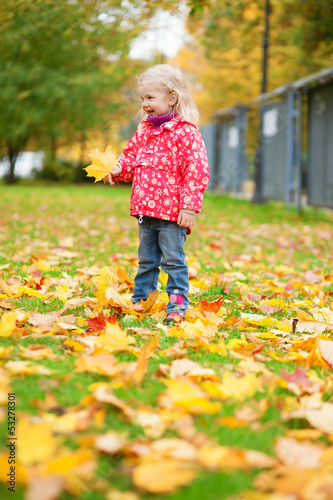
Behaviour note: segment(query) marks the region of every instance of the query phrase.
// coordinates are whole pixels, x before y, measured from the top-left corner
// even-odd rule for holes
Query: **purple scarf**
[[[153,125],[155,130],[161,126],[164,123],[168,121],[169,121],[175,117],[175,113],[173,113],[169,114],[156,116],[148,116],[147,119]]]

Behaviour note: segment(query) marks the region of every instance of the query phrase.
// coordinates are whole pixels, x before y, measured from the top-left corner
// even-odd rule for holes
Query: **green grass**
[[[224,298],[225,318],[239,317],[242,312],[258,313],[281,320],[296,316],[292,308],[267,314],[260,311],[258,302],[248,300],[248,294],[259,293],[271,298],[280,296],[275,283],[304,282],[304,272],[311,270],[328,275],[332,272],[332,213],[309,208],[299,213],[294,209],[287,210],[280,204],[254,205],[248,201],[207,193],[202,212],[197,218],[193,232],[187,239],[186,250],[190,265],[199,272],[191,284],[197,288],[190,296],[190,305],[195,308],[199,300],[215,300],[220,297]],[[138,241],[136,220],[129,216],[129,198],[122,190],[98,184],[83,186],[0,186],[0,279],[10,284],[16,283],[33,286],[44,277],[50,291],[55,292],[58,285],[68,286],[71,279],[76,280],[69,298],[95,296],[96,286],[92,281],[93,273],[79,279],[88,269],[119,265],[125,267],[132,280],[137,269],[134,265]],[[281,418],[281,402],[295,395],[288,390],[278,386],[271,389],[266,381],[255,396],[238,403],[230,398],[222,402],[220,410],[212,415],[204,413],[193,416],[195,431],[205,435],[217,444],[261,451],[274,456],[274,442],[291,428],[307,425],[297,420],[285,421]],[[20,348],[42,343],[52,349],[57,359],[29,360],[32,365],[41,365],[52,370],[52,375],[11,375],[11,389],[16,395],[16,407],[18,418],[24,413],[35,415],[41,413],[37,402],[45,400],[46,393],[52,392],[58,401],[58,413],[81,403],[84,396],[91,393],[88,386],[97,382],[112,382],[112,378],[94,373],[76,373],[73,362],[82,355],[64,348],[64,339],[48,336],[0,338],[0,347],[13,347],[9,360],[21,360]],[[149,360],[148,373],[140,385],[136,386],[129,380],[114,389],[114,393],[133,408],[143,405],[158,409],[160,396],[167,388],[158,372],[160,363],[167,364],[173,361],[161,352],[179,343],[187,352],[187,357],[205,367],[212,367],[220,377],[223,371],[236,371],[240,360],[230,352],[225,356],[210,352],[197,344],[196,340],[167,336],[160,330],[160,347]],[[197,478],[188,486],[168,495],[155,495],[139,491],[141,499],[197,500],[202,497],[206,500],[227,499],[243,491],[253,489],[253,480],[260,471],[255,469],[234,472],[200,469]],[[99,429],[92,424],[88,429],[62,438],[64,445],[77,448],[80,437],[114,430],[127,433],[130,442],[148,439],[142,426],[131,424],[119,410],[109,404],[100,404],[107,410],[105,420]],[[119,490],[133,490],[133,484],[124,464],[122,455],[109,456],[99,453],[97,476]],[[42,298],[24,295],[14,299],[0,294],[0,313],[5,312],[1,300],[8,300],[15,309],[44,314],[62,309],[67,302],[56,297]],[[232,417],[237,409],[245,405],[255,406],[267,397],[271,405],[258,420],[258,427],[247,425],[230,429],[218,422],[221,417]],[[289,296],[281,296],[291,307],[296,300],[318,300],[329,308],[333,291],[333,285],[328,281],[318,289],[295,288]],[[265,357],[261,362],[278,377],[282,369],[292,372],[300,365],[291,359],[284,363],[268,357],[271,349],[282,356],[286,353],[268,340],[259,353]],[[227,343],[244,337],[251,332],[231,324],[220,327],[214,343],[222,335]],[[119,321],[123,329],[135,326],[155,329],[157,320],[147,315],[139,323],[136,317],[119,315]],[[84,500],[101,500],[105,498],[105,489],[89,488],[78,496]],[[77,316],[83,325],[89,314],[83,306],[69,308],[65,313]],[[131,362],[137,359],[133,353],[116,352],[119,362]],[[4,417],[0,423],[0,440],[5,444],[7,435],[7,421]],[[136,346],[142,348],[152,337],[136,335]],[[331,376],[328,369],[312,366],[321,379]],[[12,498],[5,485],[0,483],[0,495],[2,499]],[[31,325],[23,321],[19,326],[26,333],[33,332]],[[223,280],[231,272],[243,274],[229,282]],[[14,498],[24,499],[24,489],[18,487]],[[64,492],[60,500],[73,500],[78,497]],[[177,436],[176,430],[168,429],[164,436]],[[324,399],[332,402],[332,395],[326,390]],[[200,280],[205,278],[209,284],[200,289]],[[270,328],[258,327],[263,333]],[[4,366],[8,359],[1,359]]]

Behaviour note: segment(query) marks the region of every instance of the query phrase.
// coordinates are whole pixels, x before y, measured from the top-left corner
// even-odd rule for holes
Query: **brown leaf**
[[[99,401],[108,403],[116,407],[122,411],[126,417],[132,419],[135,415],[135,411],[130,407],[123,401],[105,387],[105,384],[101,384],[93,393],[94,397]]]
[[[28,486],[25,496],[25,500],[57,500],[63,491],[65,487],[65,482],[64,478],[55,475],[42,478],[34,479]]]
[[[142,312],[145,313],[149,312],[152,308],[157,299],[158,295],[158,290],[156,290],[153,292],[150,291],[148,297],[145,301],[141,300],[140,304],[141,304],[143,309]]]

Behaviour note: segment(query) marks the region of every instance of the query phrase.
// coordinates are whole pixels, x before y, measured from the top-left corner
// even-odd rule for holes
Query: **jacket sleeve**
[[[125,147],[122,153],[118,158],[118,162],[122,168],[121,173],[116,177],[117,181],[122,181],[129,182],[133,180],[135,166],[136,164],[136,160],[138,149],[139,138],[138,137],[139,132],[137,131],[133,137],[129,141]]]
[[[185,151],[181,168],[180,209],[189,209],[199,213],[202,206],[204,192],[207,188],[209,180],[209,170],[205,145],[202,136],[197,128],[191,127],[191,131],[186,135],[184,147]]]

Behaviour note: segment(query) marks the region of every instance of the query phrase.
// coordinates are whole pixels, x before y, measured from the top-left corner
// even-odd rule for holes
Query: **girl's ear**
[[[168,103],[170,106],[174,106],[176,104],[178,100],[178,96],[176,92],[174,91],[173,91],[169,94],[168,99]]]

